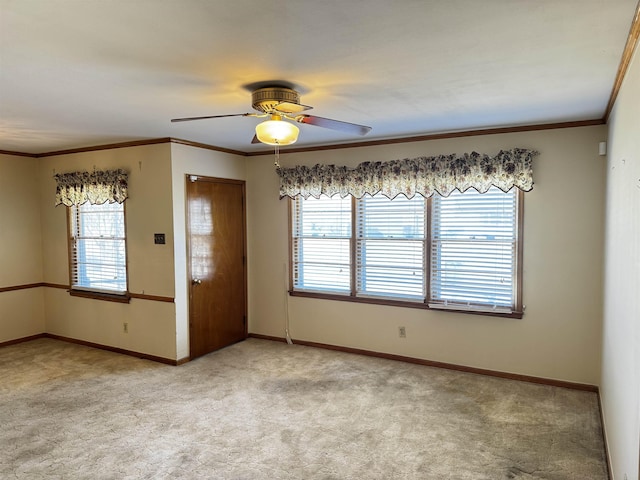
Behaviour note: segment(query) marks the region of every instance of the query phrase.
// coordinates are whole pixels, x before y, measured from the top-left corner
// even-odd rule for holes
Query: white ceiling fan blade
[[[242,116],[259,116],[251,113],[243,113],[241,114],[235,114],[219,115],[207,116],[191,117],[179,118],[171,119],[171,122],[183,122],[188,121],[208,119],[217,118],[231,117]]]
[[[295,117],[295,120],[300,123],[308,124],[339,131],[350,134],[365,135],[371,130],[371,127],[352,123],[335,120],[326,118],[303,114]]]

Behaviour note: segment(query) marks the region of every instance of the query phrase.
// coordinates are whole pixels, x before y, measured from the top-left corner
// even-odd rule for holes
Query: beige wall
[[[246,180],[246,157],[179,144],[171,144],[171,161],[173,200],[173,212],[175,239],[174,250],[175,264],[176,333],[177,359],[181,359],[189,356],[188,301],[187,257],[186,236],[186,175],[195,175],[240,180]]]
[[[188,316],[185,207],[185,175],[190,174],[247,180],[249,299],[249,328],[251,332],[283,337],[286,316],[290,317],[291,333],[294,338],[503,371],[594,384],[599,382],[601,337],[604,163],[596,148],[606,135],[604,126],[548,131],[530,132],[281,155],[282,165],[326,163],[353,165],[366,160],[379,160],[475,150],[488,153],[517,146],[538,149],[542,154],[535,160],[535,189],[525,196],[524,289],[525,317],[519,320],[301,298],[286,296],[288,240],[287,202],[278,198],[278,182],[271,156],[244,157],[177,144],[152,145],[33,159],[16,157],[39,174],[39,183],[29,197],[34,204],[26,207],[31,216],[41,214],[42,242],[37,226],[27,228],[29,250],[37,254],[29,260],[44,272],[34,280],[68,285],[67,231],[65,207],[54,208],[54,173],[101,168],[124,168],[130,172],[130,199],[126,202],[130,290],[135,293],[175,297],[175,304],[133,299],[128,305],[71,297],[62,289],[31,289],[45,304],[46,332],[173,359],[188,357]],[[28,292],[0,294],[12,303],[5,311],[16,310]],[[153,245],[153,233],[166,233],[167,245]],[[44,321],[30,313],[38,332],[45,331]],[[401,325],[407,328],[407,339],[398,339],[396,328]],[[122,322],[129,322],[129,334],[122,332]],[[16,278],[11,284],[32,282]],[[30,308],[38,308],[38,302],[29,302]]]
[[[287,201],[278,199],[278,183],[271,156],[251,157],[248,161],[248,206],[250,218],[249,253],[250,277],[250,332],[283,337],[287,309],[293,338],[502,371],[597,385],[600,377],[604,179],[605,160],[598,155],[598,143],[606,137],[605,126],[589,127],[461,138],[380,146],[281,155],[281,165],[332,163],[353,166],[362,161],[382,161],[415,156],[477,151],[491,153],[514,147],[532,148],[541,152],[534,162],[535,190],[525,195],[524,258],[524,301],[526,309],[523,320],[361,304],[285,296],[285,272],[288,252]],[[398,326],[406,326],[407,339],[398,339]]]
[[[42,264],[42,242],[39,206],[38,162],[35,158],[0,154],[0,246],[0,288],[39,283],[43,281]],[[16,339],[44,332],[44,295],[43,288],[32,288],[23,290],[0,292],[0,342]]]
[[[608,442],[614,480],[639,479],[640,425],[640,50],[636,50],[609,121],[608,156],[607,172],[605,274],[604,317],[601,391],[606,435]]]
[[[0,287],[41,282],[62,285],[69,285],[66,207],[54,207],[55,191],[54,174],[82,170],[122,168],[129,172],[129,198],[126,203],[126,216],[129,292],[175,298],[175,303],[133,299],[129,305],[70,296],[66,290],[57,288],[38,288],[0,293],[0,342],[44,332],[171,359],[179,359],[189,356],[186,252],[185,189],[187,174],[244,180],[246,176],[246,157],[178,144],[163,144],[95,151],[33,159],[35,158],[0,155],[1,218],[17,227],[1,231],[0,242],[3,267],[0,271]],[[154,245],[153,233],[166,233],[166,245]],[[128,333],[124,333],[122,325],[128,322]]]
[[[66,208],[62,206],[54,207],[55,193],[54,173],[64,173],[81,170],[121,168],[129,172],[129,198],[126,202],[126,216],[129,292],[170,297],[174,295],[173,232],[171,181],[171,149],[169,143],[46,157],[39,160],[39,182],[44,260],[44,282],[69,285]],[[176,360],[175,305],[171,303],[134,299],[128,305],[70,296],[65,290],[48,288],[45,294],[46,330],[49,333]],[[166,233],[166,245],[154,245],[154,233]],[[128,333],[123,332],[123,322],[128,322]]]

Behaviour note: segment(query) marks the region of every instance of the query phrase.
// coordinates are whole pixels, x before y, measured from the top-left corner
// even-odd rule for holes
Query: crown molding
[[[115,149],[151,145],[166,143],[171,142],[171,138],[167,137],[162,138],[150,139],[122,142],[84,147],[54,151],[34,154],[35,157],[39,158],[63,155],[81,153],[95,151]]]
[[[180,139],[174,138],[170,138],[171,143],[179,144],[216,151],[242,156],[246,156],[249,154],[243,151],[225,148],[207,144],[196,142]]]
[[[482,129],[430,134],[415,136],[345,143],[286,149],[281,150],[280,154],[364,147],[416,142],[444,139],[533,131],[601,125],[606,123],[604,118],[587,120],[562,122]],[[247,157],[269,155],[273,154],[273,149],[250,152],[242,151],[176,138],[165,137],[159,138],[100,145],[33,154],[0,150],[0,154],[5,154],[35,158],[39,158],[104,150],[170,143],[178,144]]]
[[[96,151],[123,148],[169,143],[180,144],[210,150],[242,156],[247,156],[246,152],[191,141],[177,138],[167,137],[160,138],[130,141],[82,147],[77,148],[38,153],[30,153],[0,150],[0,154],[29,157],[34,158],[39,158]]]
[[[33,154],[21,152],[4,150],[0,150],[0,154],[16,156],[21,156],[25,157],[36,158],[38,154]]]
[[[616,78],[614,82],[608,104],[603,117],[603,122],[607,122],[614,106],[620,89],[625,77],[634,52],[637,46],[640,36],[640,0],[636,7],[635,15],[631,24],[625,47],[622,54],[620,63],[617,71]]]
[[[279,154],[295,153],[350,148],[365,147],[435,140],[457,138],[472,136],[479,136],[521,132],[590,126],[606,124],[604,119],[600,119],[528,125],[482,129],[442,133],[422,135],[417,136],[386,139],[318,146],[287,149],[281,149]],[[252,152],[246,153],[247,156],[270,155],[274,154],[272,149],[268,151]]]

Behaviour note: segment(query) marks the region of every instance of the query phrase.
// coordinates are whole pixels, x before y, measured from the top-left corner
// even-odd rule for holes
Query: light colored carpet
[[[0,348],[0,479],[349,479],[513,479],[596,480],[607,479],[596,394],[525,383],[269,341],[250,339],[176,368],[47,338]]]

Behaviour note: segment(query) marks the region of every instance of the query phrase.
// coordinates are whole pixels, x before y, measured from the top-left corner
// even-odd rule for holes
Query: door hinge
[[[243,325],[246,325],[246,315],[243,315]]]

